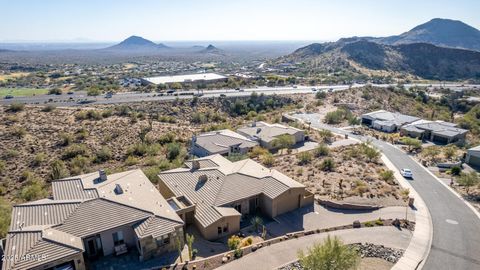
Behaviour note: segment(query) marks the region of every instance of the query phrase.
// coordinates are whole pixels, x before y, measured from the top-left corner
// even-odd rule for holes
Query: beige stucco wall
[[[100,237],[101,239],[103,252],[104,256],[110,255],[114,253],[113,233],[119,231],[123,231],[124,241],[127,246],[129,250],[133,248],[136,248],[137,244],[136,241],[136,237],[132,227],[133,224],[129,224],[124,226],[113,229],[100,233]]]
[[[196,226],[204,238],[208,240],[214,240],[219,238],[225,236],[238,232],[240,229],[240,216],[231,216],[227,217],[224,217],[218,221],[205,228],[200,224],[196,221],[195,222]],[[218,235],[218,227],[219,227],[223,228],[228,222],[228,228],[229,228],[228,232]]]

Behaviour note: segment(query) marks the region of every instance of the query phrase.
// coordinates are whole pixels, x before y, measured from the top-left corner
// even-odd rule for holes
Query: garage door
[[[468,164],[471,164],[469,165],[480,167],[480,157],[478,156],[476,156],[470,155]]]
[[[446,144],[448,143],[448,139],[446,138],[434,135],[433,138],[433,142],[441,144]]]

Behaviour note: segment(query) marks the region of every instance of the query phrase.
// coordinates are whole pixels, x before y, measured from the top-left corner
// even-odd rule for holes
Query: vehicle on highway
[[[6,94],[5,99],[13,99],[14,98],[13,95],[7,95]]]
[[[166,93],[168,94],[172,94],[176,92],[177,91],[170,89],[172,90],[167,90]]]
[[[75,93],[72,91],[68,91],[67,94],[69,95],[73,95]]]
[[[295,85],[291,86],[295,89],[298,87]]]
[[[220,97],[226,97],[226,94],[222,94],[224,93],[220,94]]]
[[[400,173],[403,177],[408,178],[414,179],[413,178],[413,174],[411,170],[407,168],[402,168],[400,171]]]
[[[238,87],[236,88],[234,89],[238,91],[241,89]]]
[[[244,89],[240,89],[237,91],[241,92],[244,92]]]
[[[311,90],[315,92],[316,91],[318,90],[315,88],[311,88]]]
[[[327,90],[329,91],[327,92],[332,92],[333,90],[333,88],[331,88]]]
[[[112,98],[113,94],[112,92],[108,92],[107,94],[106,92],[105,98]]]

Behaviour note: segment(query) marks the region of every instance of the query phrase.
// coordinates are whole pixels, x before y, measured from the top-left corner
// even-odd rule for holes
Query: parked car
[[[332,92],[333,90],[333,88],[331,88],[327,90],[329,91],[327,92]]]
[[[68,91],[67,94],[69,95],[73,95],[75,93],[72,91]]]
[[[315,88],[310,89],[315,92],[316,91],[318,90]]]
[[[403,177],[408,178],[414,179],[413,178],[413,174],[411,170],[407,168],[402,168],[400,171],[400,173]]]
[[[14,98],[13,95],[7,95],[6,94],[5,99],[13,99]]]

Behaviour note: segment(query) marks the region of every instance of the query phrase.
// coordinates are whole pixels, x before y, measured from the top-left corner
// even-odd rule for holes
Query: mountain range
[[[141,37],[137,36],[131,36],[117,44],[104,49],[105,50],[129,51],[134,51],[132,50],[140,51],[144,51],[144,50],[148,51],[155,50],[167,49],[171,48],[161,43],[157,44],[151,41]]]
[[[443,19],[434,19],[426,23],[418,26],[407,32],[400,35],[380,38],[366,37],[359,37],[343,38],[335,42],[321,43],[314,43],[298,49],[290,54],[275,60],[273,64],[296,63],[300,68],[300,72],[311,72],[328,73],[334,70],[345,70],[355,74],[364,74],[397,73],[408,74],[426,79],[445,80],[480,79],[480,52],[476,51],[480,46],[480,35],[478,30],[461,22]],[[453,37],[448,37],[451,32]]]

